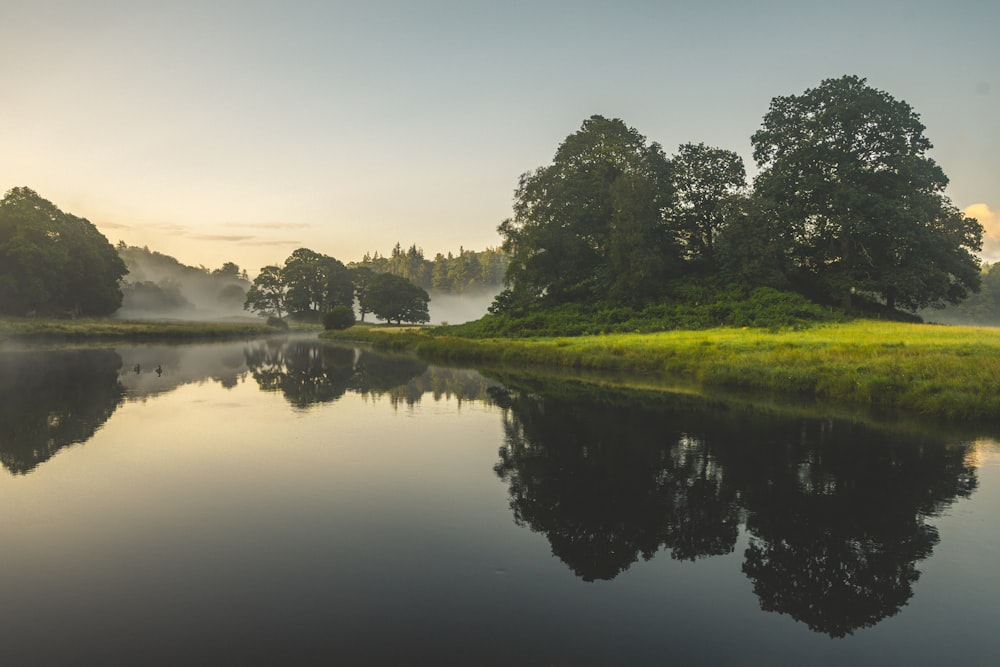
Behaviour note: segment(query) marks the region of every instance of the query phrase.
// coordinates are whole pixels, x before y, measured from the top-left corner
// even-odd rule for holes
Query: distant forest
[[[172,317],[190,319],[207,319],[247,315],[244,304],[252,282],[247,270],[232,262],[226,262],[219,268],[196,267],[183,264],[174,257],[144,247],[130,246],[120,241],[115,249],[128,270],[121,281],[122,304],[116,315],[120,317]],[[347,264],[348,269],[367,268],[374,274],[388,273],[403,278],[419,287],[442,294],[496,294],[502,287],[508,260],[502,251],[491,248],[478,252],[460,247],[458,253],[437,254],[433,260],[428,260],[415,244],[405,251],[398,242],[387,257],[376,252],[366,254],[361,261]]]
[[[461,294],[473,292],[496,291],[503,285],[509,259],[503,251],[497,248],[488,248],[480,252],[459,248],[458,255],[437,253],[432,261],[425,258],[423,251],[414,244],[405,251],[398,242],[388,256],[366,253],[361,261],[348,264],[349,268],[366,267],[377,273],[389,273],[405,278],[423,289],[453,294]]]

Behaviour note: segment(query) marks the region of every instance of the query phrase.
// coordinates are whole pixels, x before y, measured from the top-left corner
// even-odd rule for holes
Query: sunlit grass
[[[1000,329],[862,321],[850,323],[819,325],[807,329],[775,331],[728,328],[693,331],[523,339],[468,339],[453,337],[417,335],[406,336],[422,356],[435,360],[490,365],[531,366],[616,371],[693,381],[709,387],[788,393],[853,404],[901,408],[927,414],[963,418],[1000,418]],[[370,341],[389,335],[374,328],[366,334]]]

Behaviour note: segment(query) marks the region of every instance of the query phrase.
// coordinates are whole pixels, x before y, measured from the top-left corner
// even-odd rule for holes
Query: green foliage
[[[835,320],[842,316],[811,302],[800,295],[764,287],[750,290],[734,287],[714,288],[692,282],[682,282],[672,286],[673,298],[637,308],[608,302],[596,302],[592,304],[571,303],[554,306],[537,306],[492,313],[476,321],[458,325],[435,327],[434,334],[474,337],[568,336],[620,332],[650,332],[683,329],[704,329],[722,326],[766,328],[771,329],[805,326],[818,322]]]
[[[285,308],[292,314],[306,320],[319,320],[320,314],[338,306],[349,306],[353,303],[354,289],[350,273],[342,263],[331,257],[318,253],[306,248],[301,248],[294,251],[286,260],[280,275],[286,287],[285,297]]]
[[[981,249],[982,229],[976,221],[961,214],[943,193],[949,179],[926,153],[931,147],[919,118],[909,105],[867,85],[862,78],[849,76],[827,80],[800,96],[774,97],[761,129],[753,135],[754,157],[761,171],[754,186],[759,209],[759,229],[776,252],[770,253],[796,290],[825,302],[850,303],[853,294],[872,294],[892,309],[898,306],[910,310],[937,303],[956,303],[978,287],[978,262],[972,253]]]
[[[715,239],[728,225],[746,194],[746,175],[742,158],[733,151],[709,147],[702,143],[696,145],[689,143],[680,146],[676,155],[671,159],[672,175],[675,197],[671,213],[681,237],[685,250],[685,258],[690,262],[715,262]]]
[[[593,116],[558,147],[552,164],[521,176],[515,197],[514,217],[503,222],[498,230],[504,239],[503,249],[511,255],[506,279],[516,299],[546,300],[552,304],[610,298],[635,301],[656,293],[660,281],[678,269],[680,254],[675,232],[668,227],[666,215],[672,196],[668,162],[658,143],[647,144],[646,138],[620,120]]]
[[[286,301],[287,287],[280,267],[274,266],[266,266],[261,268],[260,272],[253,282],[246,295],[244,308],[250,311],[270,315],[280,320],[283,312],[287,312]]]
[[[458,255],[437,253],[432,261],[425,258],[423,251],[414,244],[405,252],[398,242],[388,257],[384,256],[367,254],[361,262],[350,264],[352,269],[366,269],[373,274],[388,273],[402,277],[425,289],[455,294],[495,289],[502,284],[508,263],[507,255],[499,249],[489,248],[480,252],[459,248]]]
[[[400,324],[404,322],[413,323],[425,323],[430,320],[428,306],[430,299],[426,291],[403,278],[389,273],[382,273],[372,277],[367,286],[363,308],[368,312],[371,312],[379,319]]]
[[[11,189],[0,203],[0,312],[18,315],[33,313],[53,315],[109,315],[120,307],[122,300],[119,281],[127,271],[126,266],[107,239],[87,220],[65,213],[30,189],[22,187]]]
[[[337,306],[324,314],[322,321],[324,329],[329,330],[341,330],[346,329],[354,325],[356,321],[353,309],[347,306]]]

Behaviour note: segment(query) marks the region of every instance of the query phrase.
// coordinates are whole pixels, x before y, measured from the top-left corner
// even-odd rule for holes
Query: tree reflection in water
[[[564,386],[544,397],[532,391],[510,392],[495,401],[504,408],[505,441],[495,471],[508,485],[515,522],[547,535],[555,555],[584,580],[609,579],[665,548],[674,559],[690,560],[733,552],[741,523],[750,534],[742,569],[752,583],[763,610],[786,613],[817,631],[837,638],[896,614],[908,602],[919,574],[916,563],[929,556],[939,537],[926,520],[976,488],[975,470],[966,464],[966,446],[949,446],[926,435],[886,433],[848,421],[779,418],[681,396],[658,401],[640,395],[596,396]]]
[[[301,408],[337,400],[348,392],[369,396],[386,396],[394,407],[400,404],[415,405],[429,392],[436,400],[444,396],[464,400],[486,400],[490,389],[499,385],[472,371],[431,367],[411,356],[382,354],[360,349],[328,344],[312,339],[271,339],[248,346],[245,351],[246,362],[251,374],[262,390],[280,392],[291,405]]]
[[[114,350],[59,350],[55,351],[0,351],[0,463],[13,474],[26,474],[67,445],[85,442],[105,423],[123,400],[124,390],[118,379],[118,372],[122,365],[122,359]]]

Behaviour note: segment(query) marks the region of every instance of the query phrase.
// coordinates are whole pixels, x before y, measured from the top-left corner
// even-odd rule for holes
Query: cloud
[[[307,229],[313,226],[306,223],[292,223],[276,222],[254,223],[227,222],[222,225],[228,227],[248,228],[257,229]]]
[[[113,222],[101,222],[95,224],[98,228],[107,229],[130,229],[133,227],[130,225]]]
[[[991,263],[1000,261],[1000,213],[993,210],[985,203],[977,203],[963,209],[963,214],[977,219],[984,228],[983,243],[983,248],[980,254],[983,259]]]
[[[249,240],[241,241],[238,245],[247,246],[277,246],[300,245],[303,243],[298,240],[268,240],[260,239],[258,240]]]
[[[189,237],[196,240],[207,241],[241,242],[244,242],[256,238],[251,235],[235,235],[213,234],[190,234]]]

